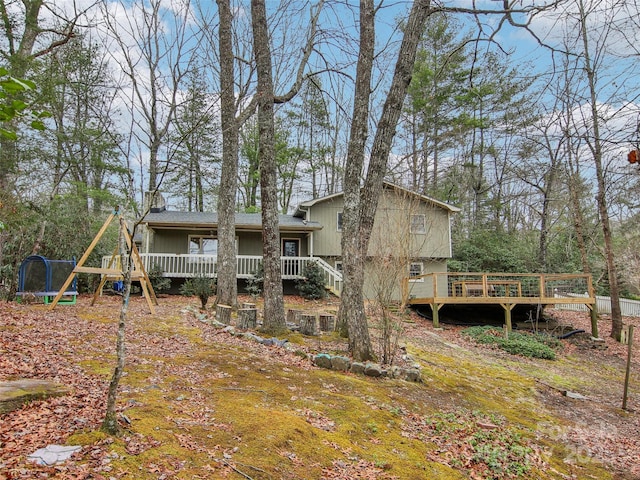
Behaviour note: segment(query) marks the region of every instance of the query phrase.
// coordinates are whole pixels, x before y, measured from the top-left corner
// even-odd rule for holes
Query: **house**
[[[385,181],[377,209],[367,256],[368,260],[365,272],[365,297],[370,298],[380,294],[380,287],[389,293],[393,299],[400,299],[400,281],[406,277],[416,277],[411,281],[410,295],[421,295],[423,280],[420,276],[427,273],[446,272],[448,259],[452,257],[451,234],[451,213],[460,212],[458,208]],[[324,227],[312,235],[312,247],[313,255],[321,258],[338,271],[342,271],[341,246],[342,216],[344,205],[344,195],[340,193],[301,203],[294,215],[319,223]]]
[[[421,275],[434,272],[445,272],[447,259],[452,256],[450,226],[451,214],[460,211],[455,207],[393,184],[385,182],[375,219],[368,255],[365,289],[365,294],[370,298],[385,281],[393,284],[387,288],[398,299],[400,294],[399,284],[402,277],[413,277],[411,295],[420,295]],[[182,280],[199,274],[216,276],[218,218],[216,213],[184,212],[167,210],[163,198],[156,194],[142,223],[143,231],[139,250],[148,271],[154,266],[162,271],[164,276]],[[280,224],[282,276],[286,286],[301,277],[304,267],[311,262],[316,262],[324,272],[327,289],[338,295],[342,287],[341,239],[343,202],[343,193],[332,195],[303,202],[292,215],[279,215]],[[260,265],[262,257],[261,214],[236,213],[237,277],[240,283],[253,275]]]

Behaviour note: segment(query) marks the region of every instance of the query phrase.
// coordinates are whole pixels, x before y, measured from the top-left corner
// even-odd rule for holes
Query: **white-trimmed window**
[[[426,214],[412,214],[410,218],[410,233],[415,234],[426,234]]]
[[[338,272],[343,273],[343,262],[341,261],[335,261],[334,266],[334,267]]]
[[[424,278],[417,278],[423,276],[423,262],[412,262],[409,266],[409,282],[424,282]]]
[[[218,251],[218,239],[214,237],[209,236],[205,236],[189,235],[189,254],[198,254],[217,255]]]
[[[338,232],[342,232],[343,222],[343,212],[337,212],[337,230]]]

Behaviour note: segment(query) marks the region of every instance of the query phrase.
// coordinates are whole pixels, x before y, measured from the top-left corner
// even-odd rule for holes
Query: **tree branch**
[[[311,13],[311,23],[306,45],[303,51],[303,56],[300,62],[294,85],[291,88],[286,94],[279,96],[274,96],[274,104],[280,104],[285,103],[289,101],[297,94],[301,87],[303,82],[307,78],[304,74],[310,56],[314,49],[314,48],[318,19],[325,0],[321,0],[316,7],[316,11]]]

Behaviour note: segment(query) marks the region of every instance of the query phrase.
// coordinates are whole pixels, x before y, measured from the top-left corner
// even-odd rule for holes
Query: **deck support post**
[[[592,337],[595,338],[599,338],[598,325],[598,319],[597,304],[595,303],[592,305],[588,305],[586,306],[590,309],[591,325],[591,329]]]
[[[512,321],[511,314],[512,310],[515,306],[515,304],[507,304],[501,303],[501,306],[504,308],[505,312],[505,322],[507,329],[508,333],[512,331]]]
[[[432,317],[433,327],[435,328],[439,328],[439,309],[441,308],[442,304],[433,303],[432,305],[431,303],[432,313]]]

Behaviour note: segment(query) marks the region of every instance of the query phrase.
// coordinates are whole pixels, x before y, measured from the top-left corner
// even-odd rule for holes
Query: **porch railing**
[[[202,275],[213,277],[217,277],[217,256],[213,255],[193,254],[180,254],[148,253],[140,255],[144,268],[148,272],[154,269],[159,269],[164,277],[175,278],[188,278]],[[335,294],[338,295],[342,289],[342,274],[326,262],[318,257],[281,257],[282,278],[288,280],[301,278],[305,268],[309,263],[316,262],[323,271],[326,287]],[[237,278],[244,279],[250,278],[259,269],[263,256],[237,255]],[[108,269],[112,256],[104,256],[102,260],[102,267]],[[115,256],[115,264],[111,268],[121,269],[120,256]]]

